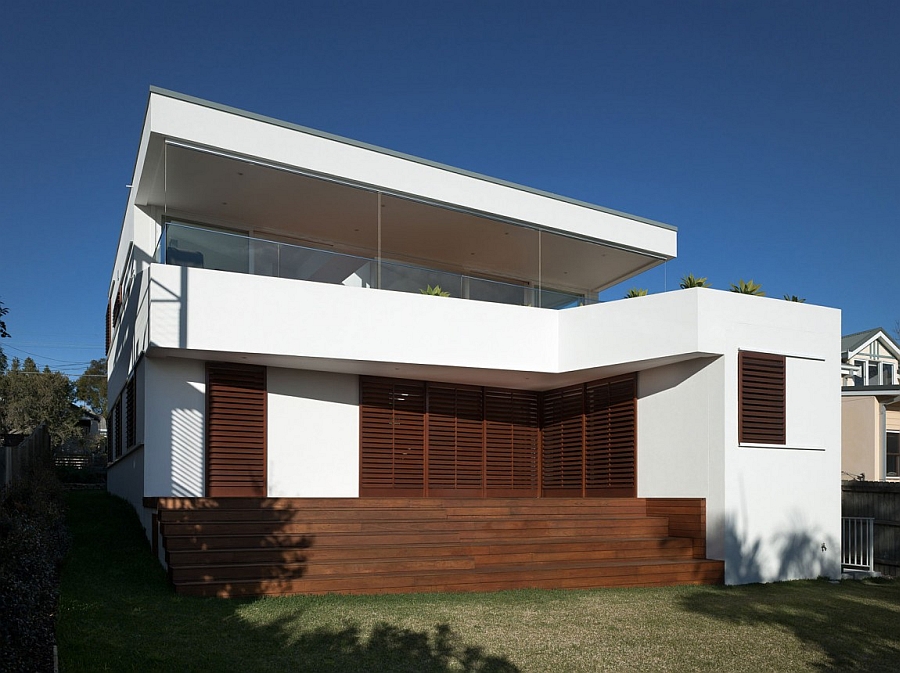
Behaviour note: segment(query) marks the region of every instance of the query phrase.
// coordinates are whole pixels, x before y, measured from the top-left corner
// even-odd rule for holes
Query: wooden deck
[[[178,593],[221,597],[307,593],[391,593],[444,591],[486,591],[519,588],[580,588],[722,583],[724,563],[705,559],[705,502],[698,499],[453,499],[385,498],[341,499],[159,498],[145,503],[157,508],[158,529],[172,583]]]

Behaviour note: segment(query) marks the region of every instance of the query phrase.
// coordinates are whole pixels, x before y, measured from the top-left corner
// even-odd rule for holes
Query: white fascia
[[[322,176],[329,176],[374,189],[416,198],[632,250],[662,259],[675,258],[677,249],[675,228],[458,170],[328,135],[169,93],[152,90],[147,119],[152,133],[168,138]]]

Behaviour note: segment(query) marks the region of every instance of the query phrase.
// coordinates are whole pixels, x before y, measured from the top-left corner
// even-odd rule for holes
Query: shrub
[[[58,573],[60,564],[68,548],[68,537],[63,518],[61,485],[50,468],[39,465],[26,479],[13,485],[7,492],[0,494],[0,618],[0,671],[42,671],[53,670],[52,652],[54,643],[55,615],[58,602]]]

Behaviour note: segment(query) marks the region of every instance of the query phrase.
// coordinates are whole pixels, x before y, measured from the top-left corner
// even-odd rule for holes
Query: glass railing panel
[[[539,295],[539,305],[541,308],[560,309],[571,308],[585,305],[583,296],[577,294],[552,290],[542,289],[538,291]]]
[[[475,300],[523,306],[533,305],[534,290],[529,287],[471,277],[465,277],[465,284],[467,288],[466,298]]]
[[[429,286],[434,291],[438,287],[440,292],[449,294],[443,296],[462,297],[462,278],[459,274],[390,262],[381,262],[381,289],[412,293],[428,293]]]
[[[394,262],[378,262],[372,259],[290,244],[282,243],[188,225],[169,223],[160,241],[156,254],[156,260],[169,264],[220,270],[357,287],[379,287],[386,290],[414,293],[439,292],[446,296],[513,305],[560,309],[594,303],[582,295],[466,276],[461,274]]]
[[[213,231],[202,228],[170,224],[167,229],[165,256],[166,264],[244,273],[249,273],[249,238],[245,236]]]

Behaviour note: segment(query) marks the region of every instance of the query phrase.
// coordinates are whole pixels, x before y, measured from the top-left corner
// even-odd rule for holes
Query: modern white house
[[[841,344],[842,372],[842,468],[845,478],[875,481],[900,481],[900,377],[900,347],[882,327],[843,336]]]
[[[277,549],[284,571],[253,576],[262,556],[247,556],[206,592],[220,595],[314,591],[418,590],[720,581],[738,583],[840,575],[841,460],[840,313],[835,309],[705,289],[693,289],[601,303],[597,293],[675,257],[677,233],[674,227],[153,87],[150,94],[109,290],[108,341],[111,459],[108,488],[133,504],[177,588],[215,581],[211,552],[225,537],[245,535],[244,545]],[[657,548],[675,547],[682,536],[696,565],[647,580],[659,560],[618,570],[618,581],[581,579],[621,553],[603,545],[620,534],[592,529],[601,513],[615,513],[609,532],[627,519],[665,528]],[[339,528],[362,546],[396,538],[408,559],[384,576],[409,578],[417,571],[407,563],[429,545],[442,550],[418,580],[327,584],[324,559],[338,556],[329,533]],[[559,565],[575,546],[525,551],[535,535],[559,535],[565,507],[581,540],[575,570]],[[490,572],[480,565],[489,537],[502,529],[520,531]],[[284,525],[254,532],[246,522],[260,509]],[[367,576],[366,554],[357,550],[347,577]],[[376,513],[391,510],[405,523],[374,521]],[[637,531],[629,548],[647,545],[649,533]],[[420,548],[412,536],[441,531]],[[200,511],[216,514],[206,522],[190,518]],[[466,586],[462,573],[482,573]]]

